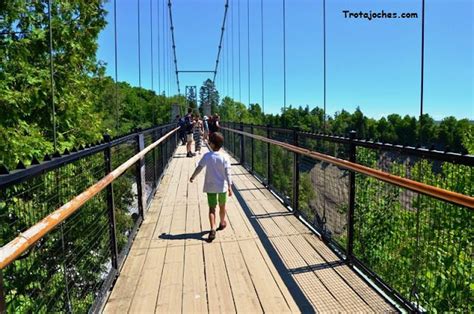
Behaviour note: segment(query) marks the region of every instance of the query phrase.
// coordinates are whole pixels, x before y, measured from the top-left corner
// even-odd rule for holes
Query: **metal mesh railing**
[[[345,239],[347,231],[347,210],[349,206],[349,171],[330,163],[305,156],[301,156],[299,166],[300,181],[299,182],[299,209],[306,219],[318,228],[326,238],[332,239],[342,246],[345,246]],[[298,146],[325,154],[331,156],[348,160],[349,158],[349,144],[332,141],[323,136],[317,136],[313,134],[304,132],[298,132]]]
[[[270,185],[285,202],[286,203],[293,207],[294,205],[294,186],[293,182],[294,170],[294,154],[278,146],[271,145],[269,150],[271,159],[270,168],[271,175],[270,180]],[[271,128],[268,133],[271,139],[291,144],[294,144],[294,132],[291,130]]]
[[[251,152],[253,162],[252,165],[252,169],[257,176],[264,182],[268,182],[268,155],[267,144],[261,141],[253,140],[253,148]],[[253,134],[262,136],[266,136],[267,134],[266,128],[262,127],[251,127]]]
[[[104,193],[100,193],[75,214],[70,217],[51,233],[37,242],[33,248],[14,263],[2,271],[8,312],[53,312],[74,310],[82,312],[86,311],[95,298],[94,293],[104,280],[102,274],[110,268],[109,233]],[[105,175],[104,160],[103,154],[96,153],[18,184],[1,189],[0,214],[0,246],[4,245],[55,209],[68,201]]]
[[[112,183],[111,195],[108,189],[102,190],[88,201],[84,205],[38,241],[22,255],[0,271],[0,297],[7,312],[81,312],[87,312],[102,301],[103,296],[112,283],[118,268],[127,253],[136,231],[143,218],[139,208],[138,186],[139,182],[139,165],[133,165]],[[137,153],[140,140],[150,144],[154,138],[148,134],[164,135],[175,127],[167,125],[142,132],[138,132],[85,149],[52,158],[52,160],[4,175],[0,175],[0,247],[4,246],[24,231],[34,232],[29,228],[100,180],[108,173],[107,160],[110,160],[110,170],[115,169]],[[176,146],[176,136],[172,136],[144,156],[146,188],[142,191],[148,196],[152,195],[167,163]],[[114,221],[111,220],[111,209],[114,213]],[[113,202],[107,202],[113,196]]]
[[[473,312],[472,283],[474,264],[473,230],[474,218],[472,209],[414,191],[408,188],[348,169],[340,165],[286,149],[285,143],[352,162],[393,175],[469,196],[474,196],[474,156],[449,153],[417,148],[370,142],[351,138],[346,138],[267,127],[244,125],[240,130],[260,130],[252,133],[280,141],[282,145],[271,144],[259,139],[252,140],[264,144],[251,154],[264,154],[259,150],[267,150],[270,154],[270,163],[268,179],[271,188],[284,199],[287,204],[316,228],[330,244],[352,264],[357,265],[387,293],[409,310],[448,311]],[[247,143],[251,143],[251,135],[238,134]],[[257,166],[250,169],[259,175]],[[256,147],[244,146],[245,151]],[[224,123],[225,127],[236,127]],[[294,162],[298,171],[294,172]],[[233,133],[229,128],[227,134]]]
[[[402,295],[418,307],[429,311],[442,310],[454,310],[464,312],[472,312],[472,290],[469,285],[473,274],[474,264],[472,258],[474,251],[473,243],[474,235],[472,228],[474,221],[472,210],[465,207],[455,205],[362,175],[357,174],[355,188],[356,201],[354,213],[354,254],[360,261]],[[357,147],[357,162],[375,168],[379,168],[389,173],[467,195],[474,196],[474,178],[472,165],[464,165],[439,158],[424,159],[406,152],[384,152],[364,147]]]
[[[243,165],[250,169],[252,168],[252,157],[253,141],[251,138],[247,137],[243,137],[242,139],[243,143]],[[243,126],[243,131],[248,133],[252,133],[251,127],[249,126]]]

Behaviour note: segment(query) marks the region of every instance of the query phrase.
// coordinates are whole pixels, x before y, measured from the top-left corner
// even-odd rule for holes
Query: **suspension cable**
[[[323,129],[325,133],[326,131],[326,105],[327,93],[326,76],[327,78],[326,71],[326,0],[323,0]]]
[[[118,98],[118,50],[117,21],[117,0],[114,0],[114,4],[113,2],[114,8],[114,60],[115,92],[115,99],[116,121],[116,131],[118,131],[120,123],[120,114]]]
[[[226,33],[224,33],[224,37],[223,44],[222,49],[223,47],[222,56],[222,62],[223,82],[223,89],[225,90],[224,95],[227,96],[228,90],[228,82],[227,65],[226,67],[227,61],[226,53],[227,44],[226,39],[225,37]]]
[[[238,50],[239,50],[238,54],[238,58],[239,80],[239,102],[242,102],[241,95],[241,20],[240,5],[240,1],[236,2],[238,3]]]
[[[224,14],[223,21],[221,29],[221,33],[218,47],[218,51],[216,61],[214,73],[213,82],[214,83],[215,81],[218,69],[219,61],[221,53],[222,46],[224,34],[226,23],[227,14],[229,5],[228,0],[226,0]]]
[[[172,43],[174,62],[176,78],[176,81],[178,90],[178,94],[181,94],[180,89],[180,85],[178,67],[177,63],[176,48],[174,32],[174,28],[172,14],[172,7],[171,0],[168,0],[169,15],[170,23],[170,27],[172,39]]]
[[[166,63],[167,87],[167,92],[169,98],[170,96],[170,82],[171,78],[170,71],[170,34],[168,30],[169,30],[169,14],[166,14],[166,31],[165,29],[166,35]]]
[[[420,108],[419,129],[420,127],[419,134],[419,139],[420,145],[422,142],[422,122],[423,111],[424,89],[424,44],[425,22],[425,0],[422,0],[422,16],[421,43],[421,66],[420,87]]]
[[[168,77],[168,95],[171,96],[171,89],[172,73],[171,75],[172,67],[171,44],[171,37],[169,31],[168,33],[168,39],[167,43],[168,43],[167,49],[167,53],[168,57],[167,61],[168,71],[167,69]],[[169,16],[168,19],[168,29],[170,29],[170,25]]]
[[[137,0],[138,16],[137,22],[138,26],[138,61],[139,83],[139,87],[141,87],[142,86],[141,81],[141,46],[140,37],[141,33],[140,20],[140,0]]]
[[[162,40],[163,59],[162,61],[163,81],[163,92],[166,96],[167,87],[166,64],[166,38],[167,30],[166,32],[167,27],[166,23],[167,21],[165,11],[165,0],[162,0],[162,33],[163,31]]]
[[[251,65],[250,50],[250,0],[247,0],[247,48],[248,65],[247,69],[248,79],[248,106],[250,106],[251,96],[251,78],[250,69]]]
[[[227,95],[225,96],[229,96],[230,94],[230,86],[229,88],[230,83],[229,74],[230,76],[229,63],[229,45],[230,47],[229,40],[229,30],[226,30],[225,35],[225,42],[226,40],[225,47],[225,54],[226,52],[225,62],[227,70]]]
[[[283,0],[283,81],[284,89],[283,87],[284,97],[284,108],[283,112],[287,111],[286,110],[287,98],[287,92],[286,71],[286,0]]]
[[[154,90],[154,65],[153,42],[153,2],[154,1],[150,0],[150,37],[151,43],[150,47],[151,53],[151,90]]]
[[[234,68],[235,70],[234,63],[234,17],[234,0],[231,0],[231,46],[231,54],[232,76],[232,97],[233,101],[235,99],[235,95],[234,82],[235,75]]]
[[[55,95],[54,72],[54,65],[53,46],[52,23],[52,8],[51,4],[52,0],[48,0],[48,10],[49,32],[49,50],[50,72],[50,87],[51,99],[52,113],[53,135],[53,140],[54,150],[57,151],[56,120],[55,100],[54,93]]]
[[[161,83],[160,55],[160,29],[159,25],[160,21],[160,3],[158,0],[157,5],[157,60],[158,80],[158,95],[162,94],[161,93]]]
[[[261,49],[261,57],[262,61],[261,65],[262,75],[262,83],[261,81],[262,87],[262,112],[265,113],[265,88],[264,79],[264,21],[264,9],[263,0],[261,0]]]

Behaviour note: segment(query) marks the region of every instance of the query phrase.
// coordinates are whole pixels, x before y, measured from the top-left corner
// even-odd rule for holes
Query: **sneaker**
[[[187,157],[193,157],[193,154],[190,152],[188,152],[186,156]]]
[[[219,231],[224,230],[226,228],[227,224],[228,223],[221,224],[223,223],[219,224],[219,227],[215,230]]]
[[[216,237],[216,230],[211,230],[209,234],[208,241],[208,242],[212,242]]]

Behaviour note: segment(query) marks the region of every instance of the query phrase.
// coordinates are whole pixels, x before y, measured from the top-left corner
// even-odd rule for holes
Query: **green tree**
[[[189,90],[188,94],[186,96],[187,105],[189,108],[196,109],[197,107],[197,96],[195,90],[195,88],[191,87]]]
[[[248,122],[249,120],[249,113],[247,109],[243,103],[233,101],[230,97],[224,97],[218,109],[218,111],[223,121]]]
[[[3,113],[0,117],[0,151],[9,151],[9,157],[2,155],[0,161],[11,166],[20,160],[30,159],[52,151],[53,129],[53,114],[51,104],[49,58],[48,1],[44,0],[28,2],[18,0],[2,2],[0,6],[0,32],[7,35],[0,36],[0,109]],[[97,40],[98,34],[106,26],[103,0],[86,1],[82,0],[67,1],[59,0],[52,2],[52,14],[54,69],[55,105],[58,145],[59,149],[72,148],[78,140],[90,142],[99,139],[100,116],[94,111],[94,104],[97,100],[97,95],[92,92],[93,88],[91,78],[101,72],[101,65],[96,61]],[[22,143],[29,143],[26,147]]]
[[[219,94],[212,80],[208,79],[207,80],[203,82],[203,84],[200,89],[199,96],[199,110],[203,113],[204,113],[203,108],[203,106],[207,104],[210,105],[211,110],[211,114],[217,112],[219,103]]]
[[[425,145],[430,145],[436,143],[438,138],[438,129],[436,124],[435,123],[434,119],[427,114],[423,114],[421,118],[421,127],[419,133],[419,138],[422,144]]]

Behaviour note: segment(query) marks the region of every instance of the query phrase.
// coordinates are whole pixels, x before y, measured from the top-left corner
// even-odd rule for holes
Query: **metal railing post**
[[[146,203],[144,190],[145,184],[145,160],[143,156],[136,164],[136,179],[138,199],[138,208],[140,217],[144,220],[144,212]],[[144,134],[138,128],[136,137],[137,143],[137,154],[145,148],[144,142]]]
[[[4,287],[2,271],[0,268],[0,314],[2,314],[6,313],[7,308],[6,305],[6,295]]]
[[[251,163],[250,167],[251,171],[255,172],[254,165],[254,150],[255,152],[254,145],[254,140],[255,139],[251,138]],[[250,133],[253,134],[254,134],[254,128],[253,124],[251,124],[250,129]]]
[[[267,186],[270,186],[272,181],[271,179],[272,177],[271,155],[271,144],[269,143],[267,143]],[[269,123],[266,128],[267,133],[266,135],[269,140],[271,137],[271,126]]]
[[[245,167],[244,165],[245,161],[245,150],[244,135],[242,134],[240,134],[240,147],[241,145],[240,153],[241,151],[240,161],[241,165]],[[243,131],[244,129],[243,122],[240,122],[240,131]]]
[[[173,150],[173,152],[175,151],[178,146],[179,136],[178,138],[178,134],[177,132],[173,132],[175,133],[173,134],[176,140],[175,143]],[[169,129],[172,130],[172,128]]]
[[[165,163],[164,159],[165,157],[163,147],[163,143],[159,144],[159,149],[161,157],[160,156],[161,166],[161,171],[160,176],[164,171]],[[160,138],[162,137],[164,132],[163,131],[163,127],[161,127],[160,130],[159,134]]]
[[[115,213],[114,198],[113,183],[111,183],[106,187],[107,201],[107,207],[109,223],[110,244],[112,265],[113,269],[118,270],[118,251],[116,233],[116,224]],[[111,143],[111,136],[105,133],[103,137],[105,142],[110,143],[104,151],[105,169],[106,175],[112,171],[111,148],[110,141]]]
[[[158,175],[157,158],[157,148],[156,146],[153,150],[153,189],[154,191],[157,186]],[[152,143],[153,143],[158,139],[157,136],[157,131],[155,128],[152,133]]]
[[[292,203],[294,213],[299,215],[299,157],[298,153],[294,152],[293,165],[293,205]],[[298,128],[294,128],[293,131],[293,144],[298,147]]]
[[[236,133],[234,132],[232,132],[233,149],[233,155],[236,156]],[[232,124],[232,129],[235,130],[236,128],[236,124],[234,121]]]
[[[350,170],[349,177],[349,207],[347,219],[348,228],[347,229],[347,244],[346,261],[351,265],[353,261],[353,254],[354,232],[354,222],[355,200],[355,172]],[[354,142],[356,135],[356,131],[352,130],[349,135],[351,141],[349,151],[349,162],[356,162],[356,146]]]

